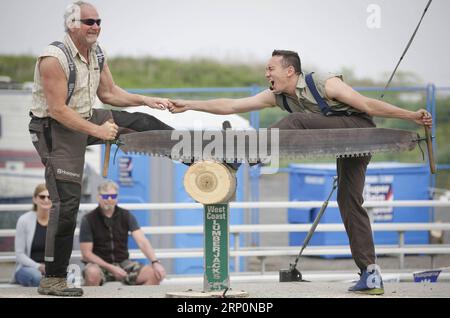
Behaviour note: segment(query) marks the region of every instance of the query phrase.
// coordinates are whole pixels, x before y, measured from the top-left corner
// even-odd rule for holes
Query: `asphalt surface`
[[[373,296],[363,295],[347,292],[347,288],[353,284],[351,274],[342,273],[340,277],[334,276],[338,281],[319,281],[325,277],[320,274],[304,273],[304,279],[315,279],[311,282],[297,282],[281,283],[277,281],[276,274],[256,277],[247,280],[242,278],[231,278],[231,291],[238,292],[243,291],[247,293],[249,298],[358,298],[362,297],[381,298],[450,298],[450,277],[444,277],[441,282],[433,283],[420,283],[396,281],[391,278],[396,274],[384,274],[385,295],[381,296]],[[116,282],[107,284],[101,287],[84,287],[84,298],[167,298],[168,294],[181,293],[188,298],[209,297],[208,293],[203,293],[202,277],[187,277],[183,279],[168,279],[158,286],[126,286]],[[17,285],[9,285],[0,289],[0,298],[51,298],[55,296],[42,296],[37,293],[37,288],[31,287],[17,287]]]

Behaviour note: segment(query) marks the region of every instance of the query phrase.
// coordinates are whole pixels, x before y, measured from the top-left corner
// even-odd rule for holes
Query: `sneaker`
[[[38,289],[38,293],[42,295],[66,296],[72,297],[83,296],[83,289],[74,287],[68,287],[67,282],[65,277],[43,277],[40,282]]]
[[[360,279],[356,284],[348,289],[348,291],[353,292],[371,295],[384,295],[384,288],[380,269],[378,265],[373,264],[368,266],[366,270],[362,271],[362,273],[359,273]]]

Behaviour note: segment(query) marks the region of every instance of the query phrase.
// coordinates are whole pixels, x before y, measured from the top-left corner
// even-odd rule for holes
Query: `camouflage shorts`
[[[121,280],[124,284],[129,285],[136,285],[136,281],[141,269],[142,269],[143,265],[141,263],[134,261],[129,260],[125,260],[120,263],[113,263],[113,265],[118,266],[127,272],[127,276],[122,280]],[[117,281],[117,280],[112,273],[111,273],[105,269],[100,267],[103,275],[101,285],[102,285],[106,282],[108,282]]]

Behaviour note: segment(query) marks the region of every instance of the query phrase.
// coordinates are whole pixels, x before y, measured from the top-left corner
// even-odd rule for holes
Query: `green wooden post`
[[[205,292],[226,290],[230,287],[229,276],[229,203],[222,203],[220,204],[210,204],[204,205],[204,266],[205,270],[204,275],[204,290]]]

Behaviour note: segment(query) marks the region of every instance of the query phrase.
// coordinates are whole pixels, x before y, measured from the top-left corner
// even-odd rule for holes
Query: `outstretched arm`
[[[146,105],[152,108],[163,110],[167,108],[170,104],[167,98],[162,98],[146,96],[137,94],[133,94],[129,93],[121,88],[115,84],[111,73],[107,64],[105,64],[103,70],[101,74],[100,82],[99,86],[97,90],[97,94],[99,98],[103,103],[111,105],[120,107],[137,106]]]
[[[271,107],[275,105],[275,96],[270,90],[266,90],[258,94],[250,97],[234,99],[226,99],[228,98],[205,100],[169,100],[172,104],[168,109],[173,113],[180,113],[189,110],[193,110],[207,112],[215,114],[223,115],[248,112],[262,109],[267,107]]]
[[[339,78],[334,77],[327,80],[325,84],[325,89],[327,98],[334,99],[349,105],[372,116],[375,116],[391,118],[396,118],[414,121],[418,124],[430,127],[432,126],[432,119],[431,114],[424,109],[420,109],[417,111],[410,111],[393,105],[386,102],[364,96],[359,93]]]

